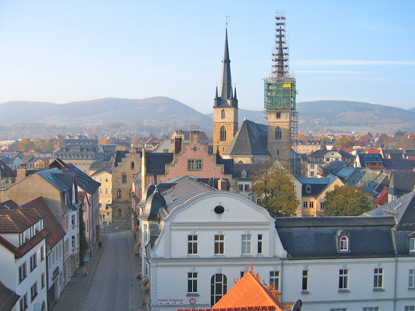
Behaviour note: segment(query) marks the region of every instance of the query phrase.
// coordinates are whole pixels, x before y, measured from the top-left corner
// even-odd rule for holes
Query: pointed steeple
[[[220,97],[224,100],[230,99],[232,95],[232,87],[231,74],[229,53],[228,42],[228,37],[227,30],[226,28],[225,45],[224,56],[223,60],[222,73],[221,90]]]

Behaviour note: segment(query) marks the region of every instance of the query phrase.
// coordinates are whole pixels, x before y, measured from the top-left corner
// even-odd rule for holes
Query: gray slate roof
[[[411,171],[393,171],[391,178],[390,183],[388,190],[388,194],[389,193],[396,196],[401,196],[414,190],[415,190],[415,172]]]
[[[295,217],[293,218],[276,218],[275,222],[277,231],[284,247],[288,253],[288,258],[292,259],[317,258],[315,259],[334,258],[348,258],[393,257],[395,254],[392,236],[392,229],[395,224],[394,217],[380,217],[375,219],[370,217]],[[350,252],[344,253],[337,252],[336,236],[340,231],[347,231],[350,235]]]
[[[224,153],[224,155],[237,156],[237,155],[244,156],[255,155],[268,156],[270,155],[267,149],[267,141],[268,129],[266,125],[253,122],[245,119],[235,136],[231,143],[228,147]]]
[[[164,175],[165,173],[165,166],[166,164],[170,164],[173,160],[173,153],[154,153],[146,152],[145,155],[146,166],[147,174],[151,174]]]

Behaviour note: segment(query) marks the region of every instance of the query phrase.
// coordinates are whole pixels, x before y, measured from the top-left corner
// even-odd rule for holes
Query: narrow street
[[[134,239],[130,230],[107,227],[105,233],[108,237],[100,260],[97,266],[84,299],[81,303],[80,310],[85,311],[100,311],[127,310],[136,311],[142,309],[142,294],[139,280],[135,277],[139,270],[139,265],[138,258],[134,256]]]

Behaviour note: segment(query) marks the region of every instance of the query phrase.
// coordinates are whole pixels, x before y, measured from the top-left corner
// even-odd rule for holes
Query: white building
[[[0,273],[0,281],[8,288],[16,293],[20,298],[18,303],[17,310],[47,310],[47,294],[46,277],[47,273],[46,264],[46,239],[47,233],[44,229],[43,224],[43,220],[36,217],[36,213],[30,210],[10,209],[4,203],[0,207],[0,260],[1,264]]]
[[[303,310],[308,311],[356,311],[397,310],[408,311],[415,310],[415,233],[397,224],[397,220],[394,216],[338,217],[287,218],[272,219],[265,209],[236,194],[214,190],[189,177],[182,177],[164,184],[147,188],[140,206],[142,210],[140,221],[142,240],[141,252],[144,278],[148,276],[150,287],[150,306],[152,310],[172,310],[188,308],[209,308],[233,286],[235,280],[241,278],[241,272],[248,270],[251,264],[262,279],[273,285],[280,292],[280,302],[303,300]],[[412,216],[398,217],[399,224],[405,219],[409,222],[415,213],[415,201],[414,196],[401,207]]]

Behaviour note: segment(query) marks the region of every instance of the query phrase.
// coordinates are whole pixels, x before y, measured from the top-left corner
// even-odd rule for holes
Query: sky
[[[263,80],[271,75],[272,54],[275,44],[275,12],[283,12],[287,19],[286,27],[289,50],[289,72],[297,78],[297,101],[332,100],[350,100],[397,107],[405,109],[415,108],[415,1],[411,0],[273,0],[174,0],[0,0],[0,102],[15,101],[35,101],[65,103],[110,97],[139,99],[160,96],[170,97],[203,113],[212,112],[215,87],[220,84],[226,25],[227,21],[232,80],[237,90],[240,109],[263,110]]]

